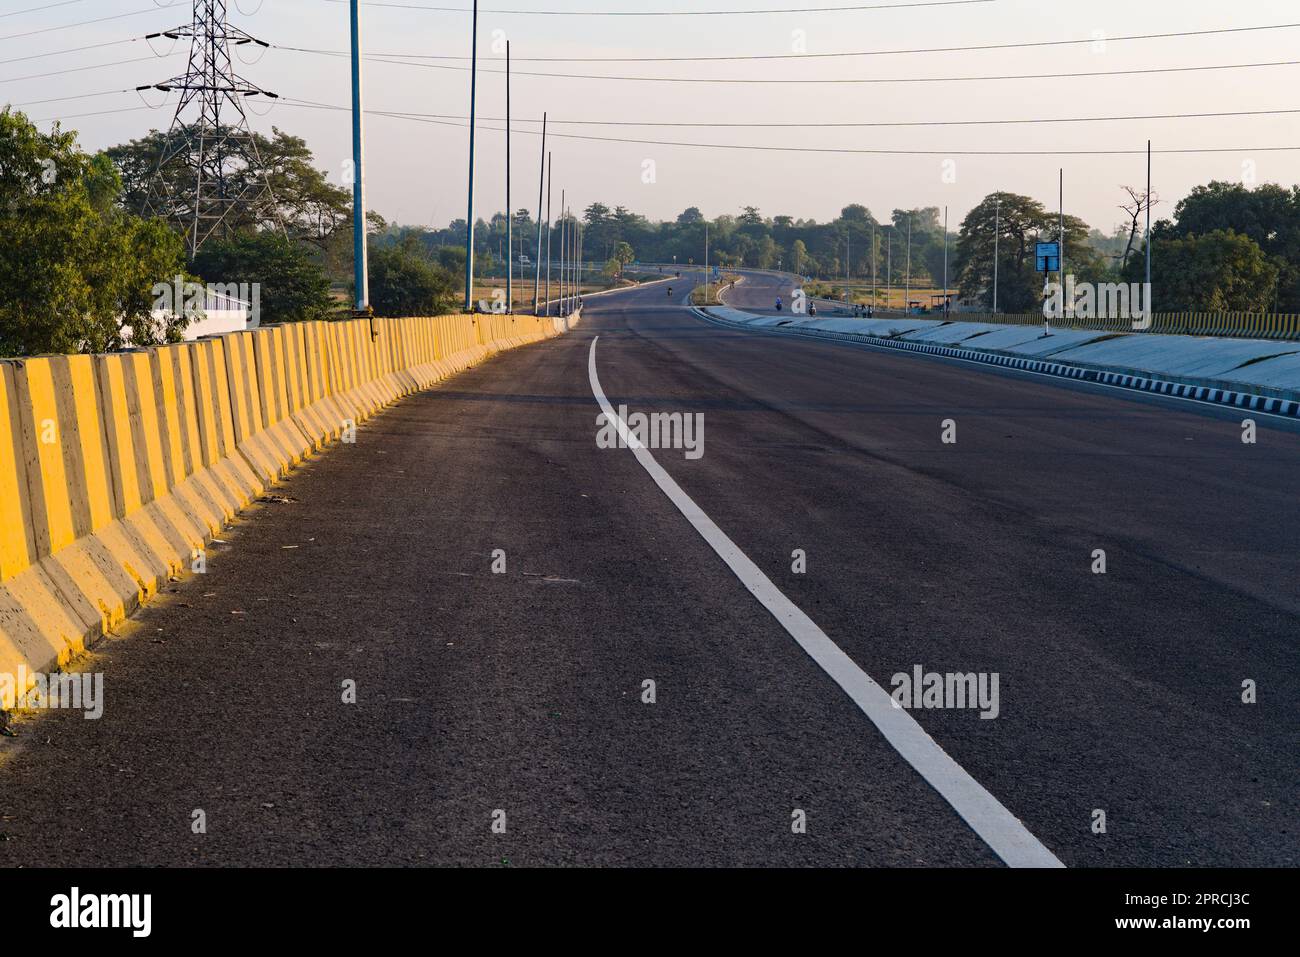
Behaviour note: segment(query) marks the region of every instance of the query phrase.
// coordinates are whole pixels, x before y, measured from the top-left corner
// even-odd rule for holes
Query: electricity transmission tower
[[[180,92],[179,100],[148,194],[145,211],[169,217],[185,235],[191,258],[211,236],[223,237],[239,226],[273,224],[284,230],[276,212],[274,195],[246,117],[244,100],[249,97],[278,98],[236,74],[231,57],[231,47],[270,45],[227,23],[227,0],[194,0],[192,23],[151,36],[191,42],[187,72],[171,80],[138,88]]]

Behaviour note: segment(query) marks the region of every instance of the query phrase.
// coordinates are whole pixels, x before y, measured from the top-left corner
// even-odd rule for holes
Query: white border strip
[[[659,464],[612,407],[600,385],[596,364],[596,335],[589,351],[588,371],[592,392],[608,421],[616,425],[620,435],[653,480],[758,601],[771,613],[807,654],[842,688],[903,758],[952,806],[994,853],[1011,867],[1060,867],[1064,866],[1014,815],[977,782],[934,741],[906,711],[896,706],[891,697],[823,632],[817,624],[783,594],[759,568],[718,527]]]

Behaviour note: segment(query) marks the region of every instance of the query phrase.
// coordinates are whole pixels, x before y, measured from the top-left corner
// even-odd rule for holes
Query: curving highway
[[[295,476],[209,555],[209,574],[180,584],[87,663],[107,676],[104,719],[54,712],[22,722],[0,757],[0,790],[9,806],[0,864],[57,864],[709,864],[997,866],[1017,861],[997,820],[1023,828],[1020,850],[1071,866],[1296,865],[1300,677],[1300,511],[1295,508],[1296,429],[1258,414],[1258,443],[1242,443],[1241,415],[1194,404],[862,347],[718,328],[680,307],[685,283],[589,298],[583,323],[569,336],[505,354],[393,408]],[[996,699],[876,714],[848,692],[919,672],[996,677]],[[615,411],[703,416],[693,448],[601,448],[597,386]],[[728,297],[737,307],[770,306],[778,280],[754,276]],[[960,792],[944,796],[930,779],[941,756]],[[47,840],[76,811],[75,834]],[[192,810],[204,809],[207,833],[192,833]]]

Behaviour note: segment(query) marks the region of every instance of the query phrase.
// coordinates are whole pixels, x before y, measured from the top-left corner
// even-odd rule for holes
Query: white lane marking
[[[591,390],[608,421],[613,423],[646,472],[746,587],[818,665],[848,694],[889,743],[953,808],[998,857],[1011,867],[1063,867],[1063,863],[1033,836],[1017,818],[951,758],[906,711],[895,706],[891,696],[834,643],[805,613],[789,600],[682,489],[659,464],[612,407],[600,385],[596,364],[596,335],[589,350],[589,374]]]

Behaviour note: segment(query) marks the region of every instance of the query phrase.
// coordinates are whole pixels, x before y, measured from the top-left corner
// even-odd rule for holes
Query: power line
[[[740,151],[865,155],[919,156],[1114,156],[1145,155],[1146,149],[1026,150],[908,150],[723,144],[555,133],[551,135],[561,138],[585,141],[640,145],[671,146]],[[1300,146],[1235,146],[1156,149],[1152,153],[1165,155],[1300,152]],[[426,124],[464,128],[468,123],[397,111],[367,110],[367,114]],[[51,117],[38,118],[32,122],[52,122],[157,109],[146,105]],[[283,97],[279,102],[286,106],[347,112],[351,108]],[[483,127],[491,131],[505,133],[502,127]],[[527,135],[539,135],[536,131],[520,130]]]
[[[999,2],[997,0],[920,0],[906,3],[767,9],[677,11],[547,10],[526,10],[510,9],[480,10],[484,14],[532,16],[639,17],[713,16],[836,13],[934,7],[959,6]],[[371,1],[361,4],[364,6],[449,13],[473,13],[471,8]],[[325,0],[332,3],[344,3],[348,0]]]
[[[130,38],[80,46],[63,50],[28,55],[0,60],[0,65],[4,65],[31,60],[74,53],[135,42],[142,38]]]
[[[91,19],[74,23],[44,28],[0,37],[0,41],[12,40],[95,24],[119,20],[138,15],[155,13],[167,8],[154,6],[153,8]]]
[[[741,54],[694,56],[617,57],[515,57],[515,62],[545,62],[549,63],[582,62],[638,63],[643,62],[719,62],[821,59],[989,51],[1097,44],[1098,38],[1089,37],[1076,39],[1017,42],[960,46],[817,53]],[[1276,24],[1177,32],[1126,35],[1102,38],[1106,43],[1207,36],[1292,29],[1300,28],[1300,23]],[[466,61],[468,57],[452,55],[376,53],[370,55],[398,59]],[[315,52],[349,55],[344,51],[319,51]]]
[[[725,144],[568,134],[556,133],[551,136],[576,140],[640,145],[671,146],[740,151],[867,155],[930,156],[1090,156],[1146,155],[1147,149],[1109,150],[1088,149],[1082,150],[914,150]],[[1273,146],[1269,147],[1209,147],[1162,149],[1152,151],[1161,154],[1263,153],[1268,152],[1300,151],[1300,146]],[[444,126],[465,128],[468,123],[422,117],[418,114],[378,110],[366,110],[368,114]],[[351,108],[284,97],[283,105],[345,112]],[[483,127],[489,131],[505,133],[504,127]],[[540,135],[530,130],[524,130],[527,135]]]
[[[999,75],[971,75],[936,77],[842,78],[829,79],[803,78],[719,78],[693,77],[657,77],[514,71],[516,76],[609,81],[749,85],[757,84],[798,85],[877,84],[1005,81],[1018,80],[1087,78],[1244,69],[1299,65],[1300,61],[1272,61],[1264,62],[1118,70]],[[398,65],[457,72],[468,72],[468,68],[390,59],[370,55],[364,59]],[[288,46],[273,46],[284,51],[333,56],[348,56],[339,52]],[[504,74],[504,71],[480,69],[480,73]]]
[[[135,91],[128,89],[115,90],[71,95],[38,100],[26,101],[19,103],[8,103],[12,107],[25,107],[72,100],[88,99],[111,95],[130,93]]]
[[[829,122],[710,122],[619,120],[549,120],[551,125],[680,128],[791,129],[914,128],[925,127],[1071,124],[1110,122],[1233,118],[1292,115],[1300,114],[1300,108],[1209,111],[1203,112],[1135,114],[1091,116],[978,119]],[[469,118],[461,114],[443,114],[409,111],[386,110],[372,112],[395,118],[451,120],[465,122]],[[120,90],[101,91],[61,97],[50,100],[24,101],[10,104],[14,106],[26,106],[44,103],[134,92],[134,87]],[[286,97],[286,102],[325,109],[343,109],[329,104]],[[495,123],[506,122],[502,117],[484,117],[479,123]],[[513,122],[539,124],[543,121],[516,117]]]
[[[117,114],[147,110],[153,110],[158,108],[143,105],[138,106],[91,112],[75,114],[67,114],[56,117],[45,117],[30,120],[34,123],[49,122],[62,122],[66,120]]]
[[[143,62],[152,62],[166,57],[152,56],[147,56],[85,66],[16,77],[0,78],[0,83],[8,83],[63,75]],[[176,54],[168,54],[165,56],[171,56]]]
[[[49,3],[38,6],[6,13],[0,14],[0,19],[4,19],[10,17],[35,12],[40,12],[51,9],[75,4],[85,2],[85,0],[58,0],[58,2]]]
[[[1070,117],[904,121],[816,122],[706,122],[615,120],[549,120],[550,125],[679,128],[794,129],[831,129],[1021,125],[1196,119],[1289,115],[1300,114],[1300,108],[1128,115]],[[468,120],[465,115],[393,111],[386,111],[386,115],[455,120]],[[538,124],[542,121],[516,118],[513,122]],[[482,122],[505,122],[501,117],[484,118]]]

